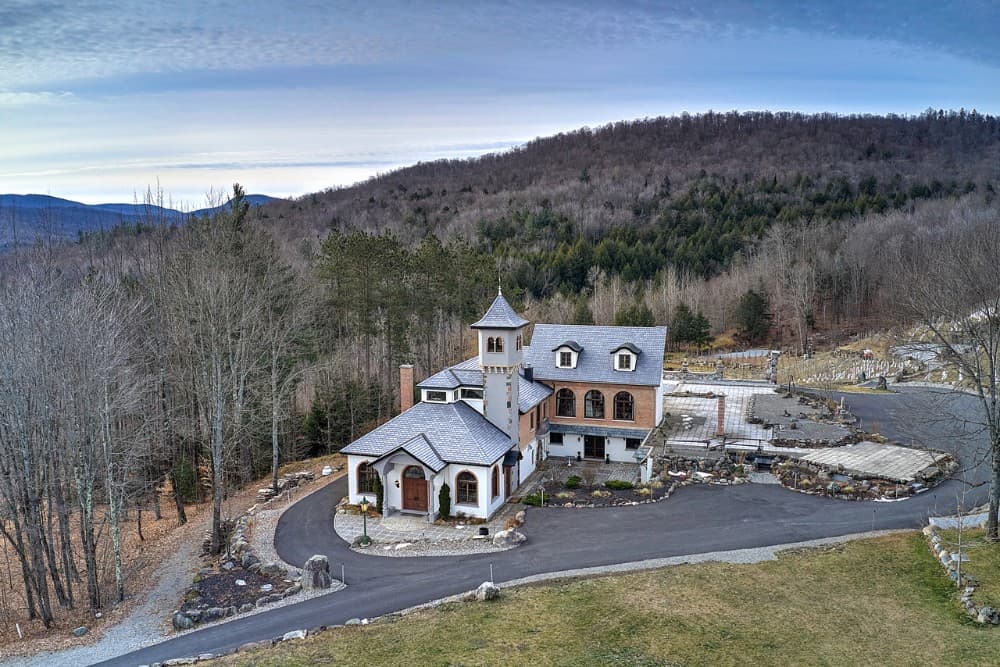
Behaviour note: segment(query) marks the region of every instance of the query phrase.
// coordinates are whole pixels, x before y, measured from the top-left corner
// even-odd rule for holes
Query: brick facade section
[[[405,364],[400,366],[399,372],[400,380],[400,412],[404,412],[413,406],[414,402],[414,367],[410,364]]]
[[[553,394],[547,399],[549,419],[552,423],[583,425],[597,425],[614,428],[653,429],[656,425],[656,388],[623,384],[603,384],[560,382],[551,384],[554,390]],[[614,420],[614,396],[621,391],[626,391],[633,395],[635,421]],[[584,418],[585,396],[589,390],[598,390],[604,395],[605,405],[604,419]],[[556,416],[556,396],[563,387],[574,391],[576,398],[576,418]]]

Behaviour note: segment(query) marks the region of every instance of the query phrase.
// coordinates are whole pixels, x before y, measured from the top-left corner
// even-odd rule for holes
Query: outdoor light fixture
[[[371,543],[371,539],[367,534],[367,513],[369,506],[369,502],[366,497],[362,497],[360,503],[363,519],[363,534],[359,543],[363,546],[366,546]]]
[[[397,479],[395,482],[395,484],[396,488],[400,488],[400,481]]]

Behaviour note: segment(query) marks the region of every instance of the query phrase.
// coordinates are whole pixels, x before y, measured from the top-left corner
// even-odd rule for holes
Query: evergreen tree
[[[594,320],[593,315],[588,303],[586,297],[580,296],[576,301],[572,318],[572,324],[577,325],[594,325]]]
[[[653,314],[650,308],[640,301],[633,304],[621,307],[615,314],[614,323],[615,326],[654,326],[655,322]]]
[[[767,336],[771,323],[771,315],[768,311],[768,302],[767,297],[750,288],[741,297],[737,307],[737,325],[739,336],[748,342],[753,343],[761,340]]]

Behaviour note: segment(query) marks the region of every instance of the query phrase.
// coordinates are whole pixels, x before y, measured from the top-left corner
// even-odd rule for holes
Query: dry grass
[[[950,585],[919,534],[906,533],[824,549],[782,554],[778,561],[753,565],[705,564],[676,567],[643,573],[508,590],[497,603],[458,603],[364,626],[342,628],[266,651],[234,655],[217,662],[222,666],[371,665],[665,665],[787,665],[917,665],[996,664],[1000,645],[1000,631],[975,626],[961,613]]]

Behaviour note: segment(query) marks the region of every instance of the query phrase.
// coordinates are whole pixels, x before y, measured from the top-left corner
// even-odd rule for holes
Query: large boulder
[[[494,546],[502,548],[508,548],[516,546],[524,542],[526,538],[523,534],[515,530],[503,530],[494,534],[493,541]]]
[[[189,616],[182,612],[178,611],[173,614],[172,621],[173,626],[178,630],[186,630],[194,627],[194,621]]]
[[[302,582],[303,588],[307,590],[320,589],[326,589],[330,588],[332,581],[329,572],[329,563],[326,555],[315,555],[306,561],[303,567]]]
[[[499,598],[501,589],[492,582],[484,582],[476,589],[476,599],[479,601],[485,601]]]

